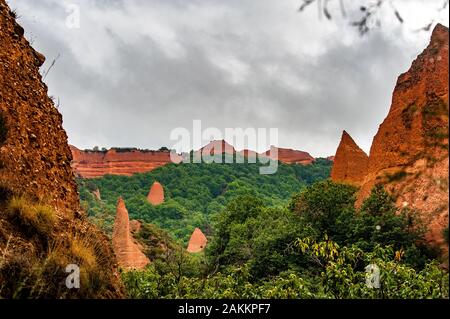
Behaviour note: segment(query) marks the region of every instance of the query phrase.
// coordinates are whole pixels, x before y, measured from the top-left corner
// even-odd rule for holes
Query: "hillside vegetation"
[[[324,159],[318,159],[313,165],[288,165],[280,163],[276,174],[270,175],[259,175],[259,164],[220,164],[216,163],[206,164],[170,164],[147,173],[129,176],[114,176],[110,175],[96,179],[78,179],[81,202],[91,218],[111,235],[117,200],[121,195],[126,203],[131,219],[137,219],[157,225],[167,231],[175,238],[186,244],[195,227],[201,228],[207,235],[211,234],[211,221],[214,216],[223,210],[230,201],[240,195],[248,193],[263,200],[264,204],[271,206],[282,206],[287,204],[293,194],[316,181],[323,180],[329,177],[332,162]],[[165,202],[158,206],[152,206],[146,198],[151,186],[156,180],[164,186],[165,196]],[[91,193],[99,188],[102,200],[98,201]]]
[[[356,187],[329,181],[330,161],[319,160],[311,165],[280,165],[277,175],[260,175],[256,164],[171,164],[148,173],[130,177],[108,176],[99,179],[79,181],[82,201],[89,211],[91,219],[102,226],[107,232],[111,230],[117,197],[124,196],[131,217],[144,221],[141,231],[134,236],[143,246],[143,251],[152,262],[144,270],[122,272],[122,278],[130,298],[399,298],[448,298],[448,272],[442,268],[437,258],[438,254],[427,246],[424,239],[425,228],[414,226],[419,212],[406,209],[397,209],[393,198],[380,186],[375,187],[360,209],[355,209]],[[186,253],[186,242],[194,227],[201,227],[209,238],[205,252],[193,254]],[[145,200],[153,181],[160,181],[165,187],[166,202],[155,208]],[[100,189],[102,200],[95,199],[91,192]],[[379,277],[371,277],[371,271],[378,271]]]
[[[264,201],[250,194],[238,196],[232,199],[223,211],[219,213],[212,226],[213,232],[205,253],[192,255],[177,249],[168,249],[142,271],[124,272],[122,276],[130,298],[334,298],[338,299],[363,298],[415,299],[420,298],[448,298],[448,272],[441,268],[434,252],[424,244],[423,230],[410,227],[417,213],[406,210],[397,211],[391,197],[380,187],[375,188],[360,210],[354,209],[356,187],[323,180],[303,189],[286,207],[272,207],[264,205]]]

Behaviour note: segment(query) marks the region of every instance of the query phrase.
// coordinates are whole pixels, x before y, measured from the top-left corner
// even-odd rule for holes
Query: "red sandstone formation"
[[[279,148],[274,148],[274,152],[269,151],[259,154],[254,151],[246,149],[240,151],[236,151],[234,147],[224,140],[216,141],[212,141],[208,144],[195,153],[197,157],[201,152],[204,154],[214,155],[227,154],[237,154],[246,157],[252,156],[252,158],[269,157],[273,160],[278,160],[284,163],[289,164],[311,164],[315,159],[310,154],[306,152],[289,149]]]
[[[196,228],[190,238],[188,245],[187,251],[190,253],[197,253],[202,251],[206,248],[207,242],[207,238],[199,228]]]
[[[368,161],[368,157],[366,153],[362,151],[347,132],[343,131],[342,137],[335,156],[330,178],[334,181],[348,183],[356,185],[361,185],[367,173]]]
[[[117,257],[120,266],[125,269],[143,269],[150,261],[141,251],[138,246],[134,241],[131,235],[129,217],[125,204],[122,198],[119,198],[117,205],[117,212],[114,224],[114,227],[112,239],[114,251]]]
[[[204,154],[215,155],[219,155],[223,154],[223,153],[232,155],[236,153],[236,152],[233,146],[225,141],[226,140],[214,140],[216,141],[212,141],[200,149],[198,152],[201,151],[203,155]]]
[[[94,178],[101,177],[108,174],[113,175],[122,175],[129,176],[138,173],[148,172],[172,162],[169,151],[146,151],[135,149],[111,149],[107,151],[82,151],[73,146],[70,146],[73,158],[72,163],[72,168],[76,175],[83,178]],[[210,142],[199,150],[194,152],[194,158],[200,159],[201,154],[209,155],[213,156],[225,153],[230,155],[238,154],[245,157],[251,156],[254,158],[270,156],[270,151],[260,154],[250,150],[235,151],[235,148],[224,140]],[[275,154],[270,158],[279,160],[284,163],[291,164],[295,163],[302,164],[310,164],[315,160],[312,156],[305,152],[288,149],[279,148],[277,157],[275,159]],[[182,155],[175,155],[175,163],[180,163],[182,160]]]
[[[288,164],[309,164],[313,163],[315,159],[309,153],[301,151],[291,149],[279,148],[272,148],[275,150],[272,152],[269,150],[261,155],[269,156],[273,160],[278,160],[281,162]]]
[[[366,198],[375,184],[380,183],[385,184],[388,191],[395,195],[399,206],[417,209],[422,212],[421,218],[424,224],[430,227],[427,236],[430,243],[445,247],[442,231],[448,224],[448,217],[449,205],[448,201],[449,165],[448,142],[448,83],[449,79],[448,56],[448,28],[438,24],[432,34],[430,44],[417,58],[412,64],[410,69],[399,77],[393,94],[392,104],[389,113],[384,121],[380,126],[372,145],[369,158],[368,172],[358,196],[358,206]]]
[[[107,151],[82,151],[71,145],[72,157],[73,155],[72,167],[76,175],[85,178],[94,178],[103,176],[108,174],[115,175],[124,175],[129,176],[138,173],[148,172],[172,162],[171,160],[170,151],[146,151],[135,149],[129,149],[123,150],[114,148]],[[181,162],[181,157],[176,155],[176,162]]]
[[[162,204],[164,201],[164,190],[162,185],[158,182],[154,182],[148,194],[147,199],[152,205],[156,206]]]

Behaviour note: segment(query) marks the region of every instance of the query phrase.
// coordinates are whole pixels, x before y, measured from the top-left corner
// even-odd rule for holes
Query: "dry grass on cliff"
[[[83,221],[66,220],[58,216],[55,210],[51,207],[41,203],[35,203],[23,197],[13,197],[0,204],[0,298],[117,298],[122,296],[118,277],[110,272],[112,260],[107,238],[91,225]],[[66,278],[70,273],[66,272],[66,267],[72,264],[77,265],[80,270],[80,289],[68,289],[66,285]]]
[[[40,235],[45,236],[50,234],[56,221],[56,214],[53,208],[47,205],[39,203],[39,204],[30,205],[29,201],[23,197],[13,197],[8,204],[7,213],[9,219],[14,221],[28,234],[36,233]]]

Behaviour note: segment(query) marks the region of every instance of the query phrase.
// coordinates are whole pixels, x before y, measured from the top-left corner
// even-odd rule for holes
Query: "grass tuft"
[[[9,214],[10,219],[16,221],[17,225],[25,230],[29,234],[37,233],[40,235],[46,235],[50,233],[56,220],[56,214],[53,208],[44,204],[31,204],[28,200],[23,197],[14,196],[10,201],[8,205],[7,211]]]

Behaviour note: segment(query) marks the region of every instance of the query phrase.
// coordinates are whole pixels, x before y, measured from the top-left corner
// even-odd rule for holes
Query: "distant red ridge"
[[[104,151],[82,151],[74,146],[70,146],[73,159],[72,164],[72,168],[77,176],[84,178],[95,178],[110,174],[111,175],[121,175],[130,176],[134,174],[148,172],[172,162],[171,161],[170,151],[146,151],[135,149],[118,149],[114,148]],[[260,154],[254,151],[246,149],[241,151],[236,151],[235,148],[224,140],[215,140],[207,144],[194,153],[199,155],[201,153],[213,155],[225,154],[237,154],[247,157],[267,156],[274,160],[278,160],[287,164],[310,164],[316,159],[306,152],[290,149],[272,147],[273,152],[268,151]],[[181,162],[181,155],[176,155],[176,162]]]

